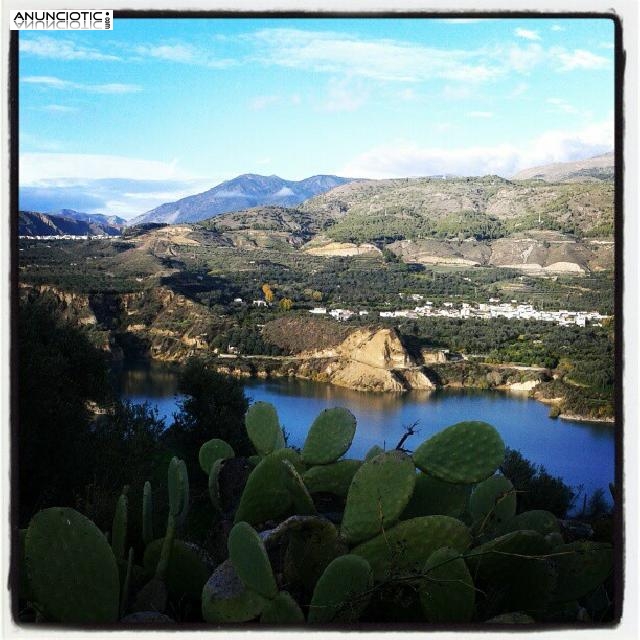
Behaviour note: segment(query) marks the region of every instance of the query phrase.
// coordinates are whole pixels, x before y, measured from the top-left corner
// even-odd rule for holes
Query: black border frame
[[[18,31],[11,31],[9,46],[9,96],[10,224],[10,392],[10,495],[9,518],[11,550],[8,586],[10,593],[13,623],[24,631],[66,630],[109,631],[169,631],[178,632],[201,631],[357,631],[361,632],[396,631],[530,632],[599,629],[604,631],[616,628],[622,620],[625,591],[625,537],[624,432],[624,337],[623,333],[624,243],[624,86],[626,55],[624,48],[622,19],[613,10],[600,12],[544,11],[408,11],[323,11],[171,10],[154,10],[116,9],[114,19],[302,19],[431,19],[472,18],[537,19],[610,19],[614,24],[615,53],[614,58],[614,156],[615,160],[614,195],[614,320],[615,348],[614,353],[616,382],[614,403],[615,427],[614,540],[613,561],[614,609],[612,622],[600,624],[595,623],[515,625],[464,624],[460,625],[398,624],[368,624],[289,627],[270,627],[254,624],[220,626],[201,624],[184,624],[176,627],[165,625],[50,625],[18,623],[19,551],[17,492],[19,462],[17,452],[18,414],[18,386],[16,373],[19,361],[17,323],[19,305],[18,294],[19,125],[19,97],[18,76],[19,68]]]

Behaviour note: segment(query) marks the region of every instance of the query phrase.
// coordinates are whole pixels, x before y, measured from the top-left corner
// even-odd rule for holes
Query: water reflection
[[[525,396],[499,392],[456,390],[399,394],[364,393],[324,384],[292,379],[245,382],[246,394],[253,401],[271,402],[277,406],[281,422],[288,434],[290,445],[301,447],[312,422],[323,409],[338,406],[348,407],[356,416],[358,426],[354,440],[347,456],[362,457],[374,443],[393,449],[403,435],[405,427],[417,422],[418,435],[411,437],[406,446],[414,449],[429,436],[447,426],[465,420],[483,420],[495,426],[509,447],[516,449],[533,462],[544,465],[548,472],[560,476],[572,486],[583,485],[588,494],[614,480],[614,428],[610,425],[556,420],[549,418],[549,407]],[[150,402],[158,407],[159,414],[169,424],[180,400],[177,389],[177,370],[160,365],[123,368],[118,375],[121,396],[135,402]]]

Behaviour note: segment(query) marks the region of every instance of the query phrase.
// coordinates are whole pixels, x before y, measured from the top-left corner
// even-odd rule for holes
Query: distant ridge
[[[70,209],[60,209],[62,210],[47,212],[47,215],[69,219],[83,222],[96,223],[110,225],[123,225],[127,222],[125,219],[115,215],[97,214],[91,214]]]
[[[350,182],[352,180],[332,175],[317,175],[298,181],[287,181],[275,175],[265,176],[254,174],[244,174],[222,183],[205,192],[186,197],[174,202],[166,203],[128,221],[128,225],[155,222],[177,223],[196,222],[224,213],[262,206],[271,206],[292,207],[314,196]]]
[[[535,167],[523,170],[513,176],[512,180],[540,179],[550,182],[554,182],[610,180],[614,177],[614,152],[610,152],[582,160],[569,162],[555,163]]]
[[[105,222],[78,220],[73,218],[28,211],[19,211],[18,236],[56,236],[71,235],[75,236],[102,235],[119,236],[122,230],[122,225]]]

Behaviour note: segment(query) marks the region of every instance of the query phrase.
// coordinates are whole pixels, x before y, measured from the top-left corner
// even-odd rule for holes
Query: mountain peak
[[[286,180],[274,174],[268,176],[252,173],[246,173],[226,181],[204,192],[183,198],[177,201],[166,203],[148,212],[129,221],[129,225],[156,222],[178,223],[185,222],[197,222],[223,213],[261,206],[271,206],[292,207],[314,196],[351,181],[350,179],[329,175],[319,175],[296,181]]]

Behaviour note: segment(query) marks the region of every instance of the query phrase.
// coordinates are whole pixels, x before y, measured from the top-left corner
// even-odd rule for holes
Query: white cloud
[[[522,82],[516,85],[509,95],[512,99],[523,95],[529,90],[529,84]]]
[[[553,24],[551,27],[551,31],[558,32],[565,31],[565,28],[562,26],[558,24]]]
[[[493,112],[483,111],[472,111],[467,114],[467,115],[472,118],[488,119],[493,117]]]
[[[177,166],[176,162],[169,163],[111,155],[50,153],[20,153],[20,186],[38,185],[45,181],[57,180],[56,185],[74,183],[95,179],[122,178],[142,180],[185,179],[189,178]]]
[[[368,101],[369,94],[368,90],[363,86],[362,82],[349,78],[345,78],[340,80],[333,79],[328,83],[327,98],[325,102],[322,106],[323,110],[331,112],[348,112],[355,111]]]
[[[614,50],[615,46],[613,42],[601,42],[598,44],[598,48],[603,49]]]
[[[261,96],[257,96],[251,100],[249,104],[249,108],[253,111],[259,111],[276,104],[281,101],[281,97],[274,95],[263,95]]]
[[[558,60],[560,64],[559,71],[570,71],[578,69],[594,70],[606,68],[610,66],[609,60],[604,57],[596,55],[588,51],[577,49],[569,51],[563,49],[555,48],[550,51]]]
[[[504,144],[458,148],[421,147],[409,141],[398,141],[374,148],[358,156],[338,171],[339,175],[375,178],[385,178],[448,173],[460,175],[477,175],[496,174],[507,177],[523,169],[552,162],[560,162],[581,159],[608,151],[613,148],[613,123],[611,119],[576,131],[556,130],[545,132],[532,141],[529,145]]]
[[[34,36],[28,36],[23,33],[20,39],[19,45],[19,49],[21,53],[29,54],[52,59],[65,60],[91,60],[114,61],[122,60],[118,56],[103,53],[97,50],[82,46],[76,42],[71,40],[60,39],[42,35]]]
[[[536,67],[544,62],[546,57],[546,52],[540,44],[534,43],[525,46],[513,45],[506,50],[506,71],[510,70],[514,70],[521,73],[528,73]]]
[[[521,28],[516,28],[514,32],[516,36],[528,40],[537,41],[541,39],[539,34],[535,31]]]
[[[261,30],[243,37],[246,41],[255,46],[256,50],[253,60],[262,64],[309,70],[320,73],[339,73],[381,81],[404,82],[441,78],[459,81],[483,81],[494,77],[500,73],[498,61],[487,62],[484,50],[440,49],[392,39],[366,39],[346,34],[327,31],[311,31],[283,28]]]
[[[138,85],[118,83],[90,84],[79,83],[58,78],[51,76],[28,76],[20,79],[23,83],[39,85],[50,89],[67,90],[75,90],[101,94],[121,94],[141,91],[143,88]]]
[[[52,113],[73,113],[78,111],[77,107],[73,107],[65,105],[53,104],[42,106],[40,110]]]
[[[578,114],[579,110],[565,100],[560,98],[547,98],[546,103],[552,107],[552,111],[561,113],[570,114]]]
[[[133,48],[133,52],[137,55],[147,59],[153,59],[171,62],[196,65],[214,68],[225,68],[237,64],[237,61],[232,59],[215,57],[210,50],[199,48],[187,43],[179,43],[167,44],[163,43],[161,44],[147,44],[139,45]]]

